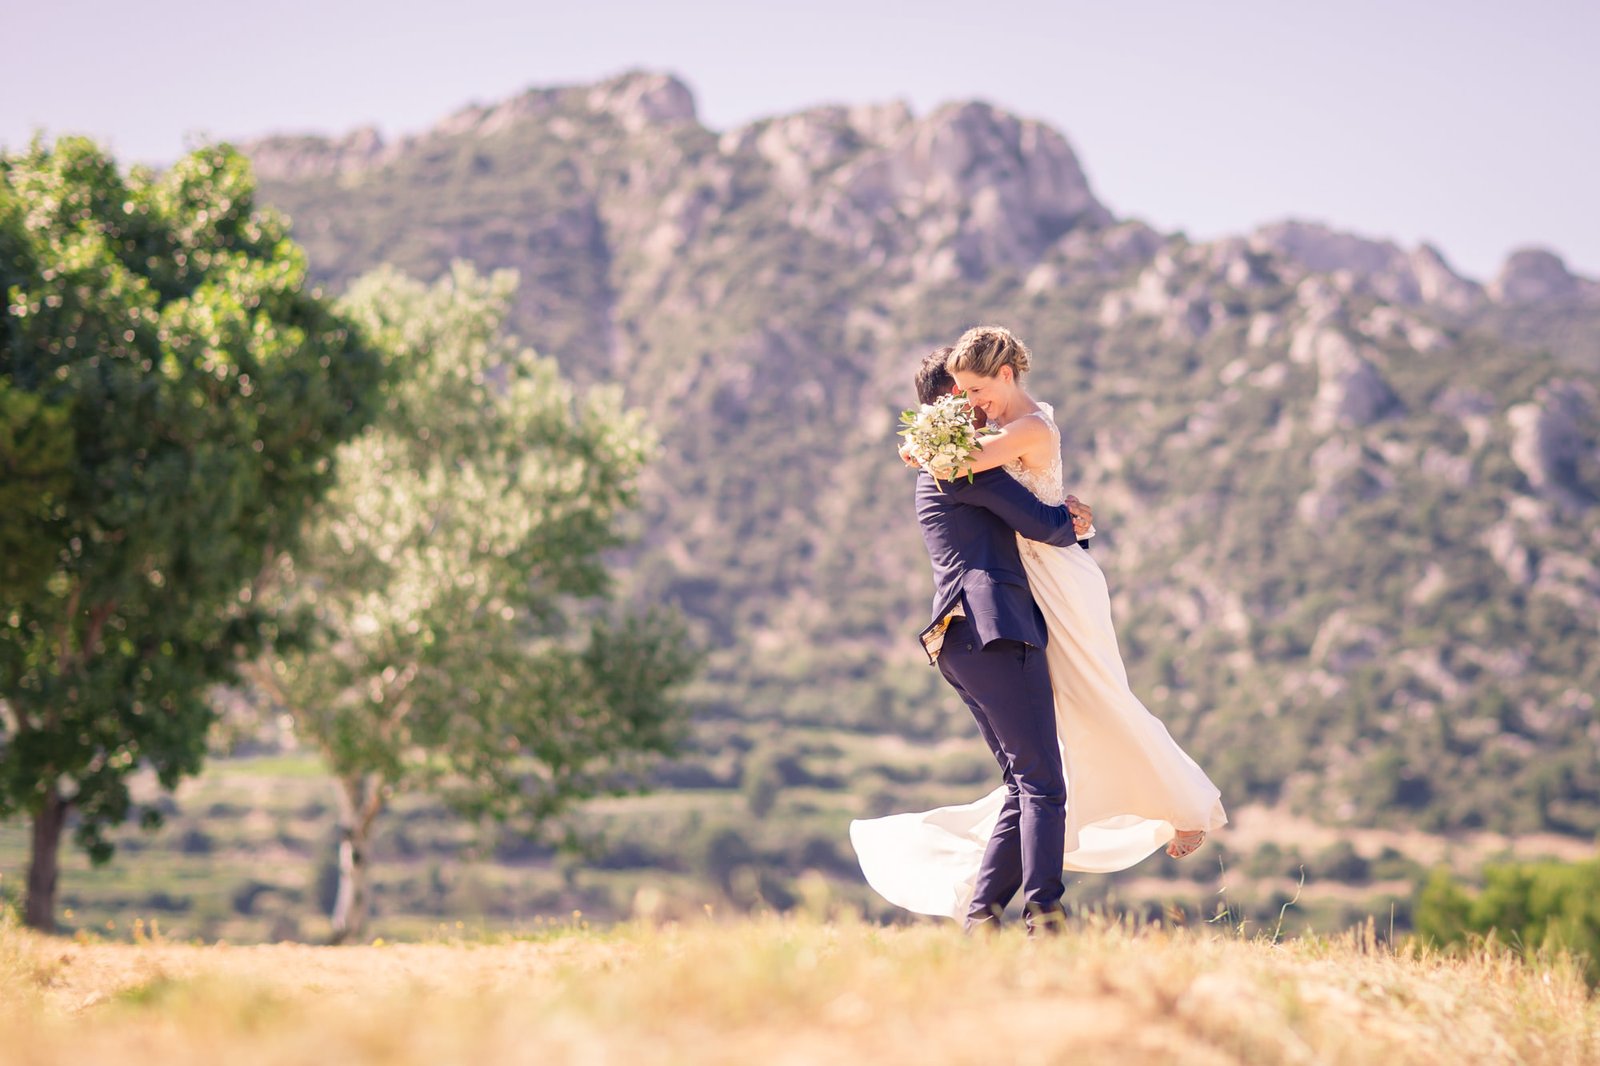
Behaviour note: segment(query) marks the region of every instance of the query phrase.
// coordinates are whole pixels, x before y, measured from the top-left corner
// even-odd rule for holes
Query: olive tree
[[[266,662],[258,681],[292,716],[297,732],[320,750],[336,779],[340,811],[339,887],[332,921],[336,942],[360,935],[369,912],[369,846],[374,823],[396,791],[427,789],[468,818],[503,823],[530,834],[576,799],[629,786],[641,758],[672,750],[682,729],[682,709],[672,695],[693,664],[677,624],[661,616],[614,617],[605,553],[625,539],[623,522],[653,445],[640,416],[623,408],[614,389],[594,389],[579,397],[550,361],[522,348],[502,329],[517,279],[508,271],[486,278],[461,263],[432,287],[384,269],[357,281],[340,306],[390,359],[397,377],[385,408],[369,429],[339,450],[337,483],[316,511],[301,551],[281,561],[282,616],[304,639]]]

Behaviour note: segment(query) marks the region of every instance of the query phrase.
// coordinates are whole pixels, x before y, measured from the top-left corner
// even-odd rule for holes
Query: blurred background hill
[[[917,358],[974,322],[1006,322],[1039,353],[1032,392],[1059,408],[1071,487],[1096,504],[1127,657],[1139,688],[1239,802],[1279,802],[1318,819],[1590,834],[1600,827],[1591,646],[1600,612],[1599,283],[1571,275],[1551,252],[1518,251],[1487,284],[1457,275],[1436,248],[1407,249],[1292,221],[1206,244],[1114,217],[1099,203],[1063,133],[974,102],[918,117],[895,105],[818,109],[716,134],[697,123],[689,89],[671,76],[638,73],[593,86],[543,90],[458,114],[424,135],[390,146],[364,133],[339,140],[272,139],[249,145],[267,201],[288,211],[316,269],[332,287],[383,261],[428,279],[457,257],[523,274],[514,328],[579,380],[619,382],[667,442],[630,570],[636,596],[683,604],[718,651],[704,694],[706,723],[786,744],[809,726],[926,740],[965,737],[969,727],[908,639],[925,614],[929,583],[891,435]]]

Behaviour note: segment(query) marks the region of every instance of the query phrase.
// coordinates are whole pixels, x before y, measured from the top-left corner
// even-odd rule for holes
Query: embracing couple
[[[1065,871],[1108,872],[1130,867],[1164,845],[1175,859],[1189,854],[1226,819],[1217,788],[1130,690],[1113,626],[1105,577],[1078,537],[1092,534],[1090,509],[1064,492],[1060,438],[1050,405],[1035,401],[1021,385],[1031,361],[1027,347],[1005,328],[979,326],[926,358],[915,376],[921,404],[961,391],[991,431],[970,465],[974,475],[938,481],[924,469],[917,477],[916,507],[936,579],[932,620],[919,636],[930,660],[967,705],[1000,767],[1003,784],[970,804],[851,822],[851,839],[869,884],[890,902],[916,912],[956,918],[969,930],[998,928],[1008,903],[1020,892],[1028,930],[1061,922]]]

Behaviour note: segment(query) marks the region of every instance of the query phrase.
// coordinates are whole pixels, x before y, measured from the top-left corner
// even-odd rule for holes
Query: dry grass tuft
[[[1404,1064],[1413,1063],[1600,1064],[1600,1006],[1569,963],[1528,964],[1491,946],[1464,957],[1386,949],[1365,934],[1275,944],[1214,929],[1169,931],[1085,918],[1057,939],[1034,941],[1012,934],[972,941],[945,924],[888,929],[853,922],[775,919],[572,931],[534,941],[352,947],[76,944],[0,929],[0,1061],[32,1064],[114,1062],[128,1066],[199,1066],[316,1061],[429,1065],[460,1062],[811,1063],[830,1061]]]

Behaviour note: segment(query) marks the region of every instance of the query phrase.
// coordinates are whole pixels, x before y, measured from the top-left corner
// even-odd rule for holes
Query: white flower
[[[912,458],[937,477],[948,478],[964,467],[978,447],[980,434],[973,422],[973,414],[964,396],[953,395],[941,398],[938,402],[902,412],[901,422],[906,451]]]

